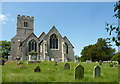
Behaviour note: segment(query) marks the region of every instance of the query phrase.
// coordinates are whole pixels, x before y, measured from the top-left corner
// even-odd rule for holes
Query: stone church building
[[[38,38],[34,33],[34,17],[27,16],[21,15],[23,16],[19,15],[17,17],[17,32],[15,36],[11,39],[11,51],[10,56],[14,58],[12,59],[19,58],[22,60],[27,60],[29,59],[29,55],[28,53],[32,51],[35,51],[37,54],[37,60],[46,60],[47,58],[51,60],[53,57],[56,60],[62,61],[64,62],[65,60],[69,61],[73,61],[74,59],[74,50],[73,52],[74,47],[73,46],[66,36],[64,37],[62,37],[58,30],[57,30],[55,26],[53,26],[47,34],[43,32]]]

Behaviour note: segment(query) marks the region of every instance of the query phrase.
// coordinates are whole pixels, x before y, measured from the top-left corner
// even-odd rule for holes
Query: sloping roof
[[[53,26],[52,27],[44,38],[46,38],[48,34],[52,32],[53,31],[57,31],[59,35],[63,38],[59,32],[56,28],[57,27]]]
[[[39,41],[42,41],[46,35],[45,32],[41,32],[43,33],[39,36],[38,40],[39,38]]]
[[[21,42],[22,43],[23,43],[32,35],[33,35],[39,40],[37,37],[34,33],[31,33],[26,39]]]
[[[63,39],[68,41],[71,45],[74,49],[74,47],[71,43],[65,35],[63,38]]]

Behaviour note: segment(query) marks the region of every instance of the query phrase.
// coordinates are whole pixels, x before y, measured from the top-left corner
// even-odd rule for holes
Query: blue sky
[[[105,22],[109,22],[108,23],[117,25],[117,21],[118,22],[116,18],[113,18],[114,12],[114,10],[113,12],[115,2],[85,2],[62,2],[3,2],[2,5],[2,13],[0,16],[0,20],[2,20],[2,39],[0,39],[1,40],[10,40],[16,33],[16,18],[19,13],[21,15],[34,16],[35,19],[34,24],[34,31],[37,36],[38,36],[43,32],[47,33],[51,28],[54,24],[58,30],[61,34],[63,36],[67,36],[68,38],[74,46],[75,55],[80,55],[80,53],[83,48],[83,47],[87,46],[91,44],[95,44],[96,43],[98,38],[107,38],[108,36],[107,32],[105,30]]]

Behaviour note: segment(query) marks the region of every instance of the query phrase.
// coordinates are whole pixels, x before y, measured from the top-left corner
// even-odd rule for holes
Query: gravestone
[[[49,56],[46,57],[46,58],[47,63],[48,62],[50,61]]]
[[[93,77],[100,77],[100,67],[99,66],[95,66],[94,69],[93,73]]]
[[[108,62],[106,62],[106,65],[108,65]]]
[[[75,68],[74,73],[74,78],[76,79],[80,79],[84,78],[84,67],[82,65],[78,64]]]
[[[64,65],[64,69],[70,69],[70,65],[71,64],[67,63]]]
[[[56,61],[55,60],[55,64],[53,65],[57,66],[58,65]]]
[[[23,69],[27,67],[24,65],[18,65],[18,69],[19,68]]]
[[[73,61],[76,63],[79,61],[76,59]]]
[[[18,61],[17,65],[19,65],[24,64],[20,61]]]
[[[90,60],[86,60],[86,64],[89,64],[93,61]]]
[[[13,60],[13,56],[8,56],[8,61],[12,61]]]
[[[39,66],[37,66],[34,70],[34,72],[40,72],[41,70]]]
[[[102,61],[100,59],[99,64],[100,65],[102,65]]]

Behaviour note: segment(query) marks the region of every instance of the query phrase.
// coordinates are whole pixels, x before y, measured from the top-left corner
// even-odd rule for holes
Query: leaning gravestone
[[[93,77],[100,77],[100,67],[99,66],[95,66],[94,69],[93,73]]]
[[[64,65],[64,69],[70,69],[70,65],[71,64],[67,63]]]
[[[74,75],[75,79],[80,79],[84,77],[84,67],[82,65],[78,64],[75,68],[75,70]]]
[[[37,66],[34,70],[34,72],[40,72],[41,70],[39,66]]]

